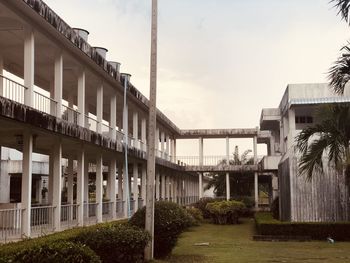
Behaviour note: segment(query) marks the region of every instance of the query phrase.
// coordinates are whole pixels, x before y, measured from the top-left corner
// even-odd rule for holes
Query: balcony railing
[[[16,209],[8,209],[0,210],[0,239],[6,242],[10,239],[14,238],[19,237],[21,236],[22,214],[22,209]]]
[[[71,123],[78,124],[78,120],[79,116],[80,113],[72,108],[68,107],[69,106],[62,105],[62,119]]]
[[[27,88],[23,85],[4,76],[0,75],[0,87],[2,84],[3,91],[3,95],[4,97],[17,102],[20,103],[24,104],[24,97],[25,91]]]
[[[240,161],[234,160],[233,156],[229,156],[229,162],[227,161],[227,157],[225,156],[203,156],[203,163],[200,165],[209,166],[215,166],[231,164],[230,165],[254,164],[253,159],[255,158],[252,156],[247,156],[246,161],[242,162]],[[199,166],[200,164],[200,160],[199,156],[177,156],[176,158],[179,165],[184,166]],[[259,162],[263,157],[264,156],[257,156],[257,161]]]
[[[61,223],[69,228],[70,227],[76,226],[78,225],[77,216],[78,206],[80,205],[74,204],[67,204],[65,205],[61,205]]]
[[[34,91],[33,94],[33,108],[34,108],[42,112],[56,116],[56,110],[57,102],[49,97],[42,94],[36,91]]]
[[[54,229],[53,221],[54,215],[54,211],[55,207],[51,206],[40,206],[38,207],[32,207],[31,210],[31,232],[42,234],[45,234],[53,231]]]

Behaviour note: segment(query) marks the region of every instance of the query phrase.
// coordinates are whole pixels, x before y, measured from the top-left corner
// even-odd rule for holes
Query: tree
[[[323,156],[328,156],[328,165],[333,165],[340,172],[345,171],[347,182],[350,178],[350,153],[349,149],[350,131],[350,104],[333,104],[331,105],[326,105],[320,108],[318,114],[320,121],[316,124],[303,129],[296,138],[296,147],[301,154],[301,158],[298,166],[300,174],[306,174],[307,178],[310,180],[314,174],[322,173],[324,167]]]
[[[214,188],[214,193],[218,196],[224,196],[226,192],[226,179],[225,174],[220,174],[214,173],[212,174],[211,175],[211,179],[206,187],[206,189]],[[235,146],[235,150],[233,154],[233,158],[229,160],[229,165],[249,165],[254,163],[254,159],[253,157],[249,157],[249,153],[253,152],[251,150],[247,150],[241,155],[239,155],[239,150],[238,146]],[[222,166],[227,164],[227,160],[223,159],[218,162],[217,166]],[[230,180],[230,185],[232,190],[234,187],[234,185],[232,180]]]
[[[341,50],[342,54],[337,60],[331,68],[329,74],[330,85],[336,94],[343,94],[346,85],[350,79],[350,43],[346,44]],[[338,15],[350,25],[349,15],[350,5],[350,0],[332,0],[331,3],[334,3],[334,7],[338,9]]]

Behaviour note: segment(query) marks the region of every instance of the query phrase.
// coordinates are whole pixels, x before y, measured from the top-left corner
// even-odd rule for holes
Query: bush
[[[194,207],[198,209],[202,212],[203,218],[207,219],[211,217],[210,213],[206,208],[207,204],[210,203],[223,200],[222,198],[217,198],[206,197],[202,198],[194,204]]]
[[[33,263],[65,263],[63,262],[72,263],[85,263],[83,262],[97,263],[101,262],[99,258],[90,248],[83,245],[65,241],[56,242],[42,245],[37,245],[20,251],[9,257],[0,261],[4,262]]]
[[[279,197],[276,197],[273,201],[271,205],[271,210],[273,218],[279,220]]]
[[[216,202],[208,203],[206,207],[206,208],[210,214],[214,224],[237,224],[240,216],[242,215],[242,211],[245,207],[244,203],[237,201],[218,201]]]
[[[333,238],[337,241],[350,241],[350,222],[282,222],[273,218],[272,214],[268,212],[260,212],[255,214],[255,218],[257,233],[260,235],[285,236],[308,236],[315,240],[324,240],[329,236]]]
[[[187,213],[185,209],[174,203],[162,201],[155,203],[154,228],[154,254],[156,258],[163,257],[168,255],[176,244],[178,236],[187,228],[191,226],[196,225],[194,219]],[[129,222],[131,225],[139,227],[144,229],[145,223],[145,207],[137,211],[132,217]]]
[[[193,217],[197,224],[198,224],[202,223],[204,219],[203,218],[202,211],[197,208],[189,208],[185,210]]]
[[[118,262],[142,262],[145,247],[150,239],[150,235],[146,231],[132,227],[128,225],[111,225],[102,227],[83,231],[72,240],[72,241],[84,244],[91,248],[97,255],[99,255],[103,262],[107,263]]]

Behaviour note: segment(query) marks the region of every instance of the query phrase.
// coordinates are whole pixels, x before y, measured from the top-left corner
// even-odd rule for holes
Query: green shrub
[[[187,208],[186,211],[193,217],[197,224],[198,224],[202,223],[204,219],[203,218],[202,211],[197,208]]]
[[[202,198],[194,204],[194,207],[198,209],[202,212],[203,218],[207,219],[211,217],[210,213],[206,208],[207,204],[210,203],[223,200],[222,198],[217,198],[206,197]]]
[[[176,244],[178,236],[187,228],[195,224],[194,219],[187,213],[185,209],[174,203],[162,201],[155,203],[154,228],[154,254],[156,258],[163,257],[168,255]],[[137,211],[132,217],[129,222],[131,225],[139,227],[144,229],[145,223],[145,207]]]
[[[70,242],[64,241],[60,241],[42,245],[38,245],[22,250],[3,260],[3,262],[34,263],[65,263],[63,262],[72,263],[85,263],[83,262],[97,263],[101,262],[98,256],[88,247],[81,244],[77,244]]]
[[[207,204],[206,208],[210,214],[214,224],[237,224],[240,216],[242,215],[242,211],[245,207],[244,203],[237,201],[231,200],[233,201],[220,201],[209,203]]]
[[[91,248],[102,260],[104,263],[121,262],[142,262],[145,247],[150,239],[150,235],[142,229],[132,227],[127,224],[122,225],[111,225],[83,231],[72,240],[72,241],[84,244]]]
[[[273,218],[272,213],[266,212],[260,212],[255,214],[256,230],[259,235],[286,236],[308,236],[315,240],[324,240],[329,236],[333,238],[337,241],[350,241],[350,222],[282,222],[278,220]]]
[[[255,202],[254,197],[250,196],[234,196],[234,197],[230,199],[232,200],[239,201],[244,203],[247,209],[251,209],[254,208],[255,204]]]

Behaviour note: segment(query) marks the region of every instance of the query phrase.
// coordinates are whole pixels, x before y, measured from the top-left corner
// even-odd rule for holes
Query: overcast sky
[[[349,38],[349,30],[345,22],[341,21],[327,0],[159,0],[159,18],[158,91],[157,106],[180,128],[249,128],[258,126],[261,110],[265,107],[277,107],[288,83],[304,83],[325,82],[328,69],[339,54],[339,49]],[[150,17],[151,0],[44,0],[47,4],[63,18],[71,27],[81,27],[90,31],[89,42],[92,46],[103,46],[109,49],[107,59],[122,62],[122,72],[132,73],[132,82],[147,98],[149,94]],[[216,142],[207,142],[204,154],[225,154],[223,143],[219,148]],[[189,147],[181,147],[179,154],[191,155],[197,151],[196,145],[193,153]],[[243,143],[242,148],[251,148]]]

